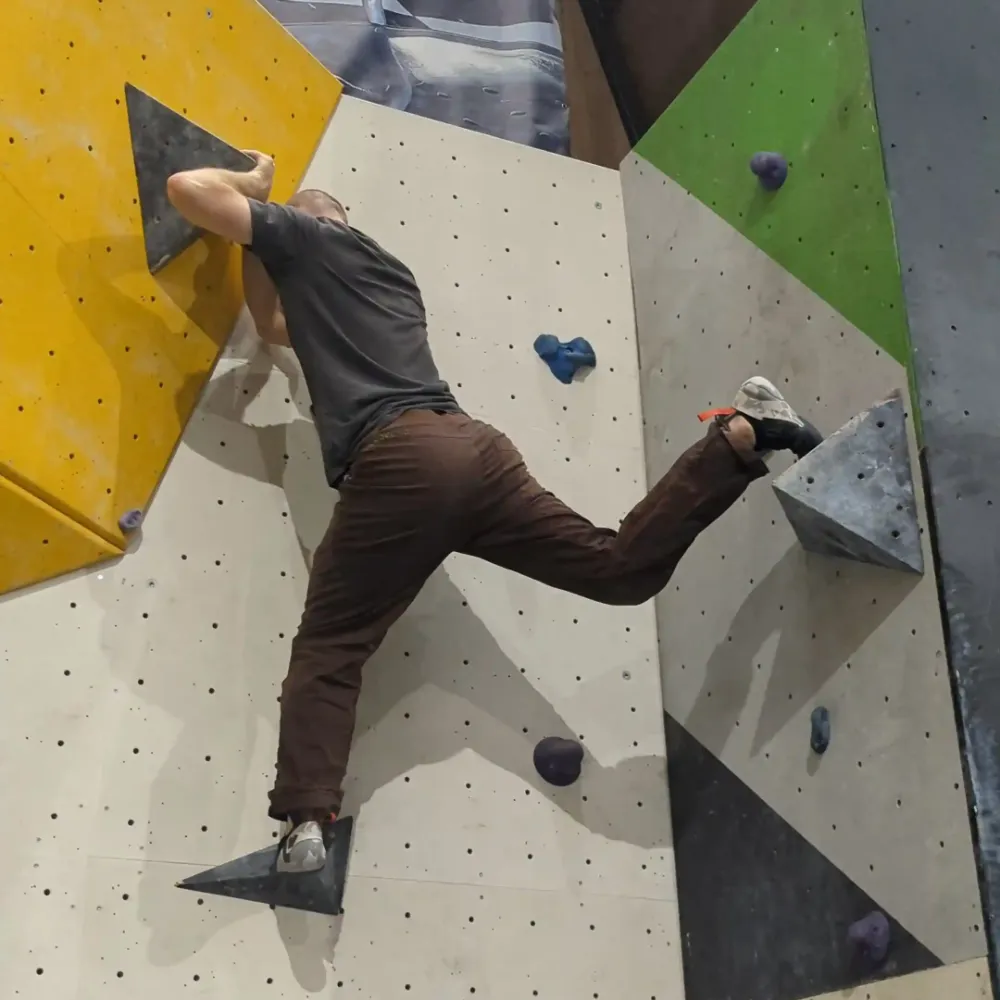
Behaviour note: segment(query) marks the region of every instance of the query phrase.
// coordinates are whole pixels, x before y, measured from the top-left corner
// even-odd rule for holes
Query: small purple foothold
[[[121,516],[118,523],[120,530],[124,533],[130,533],[135,531],[141,526],[143,519],[143,511],[139,509],[132,509]]]
[[[584,751],[582,745],[574,740],[558,737],[546,737],[539,741],[535,748],[533,756],[534,764],[540,776],[549,783],[561,787],[572,784],[580,777]]]
[[[848,931],[848,940],[861,954],[865,959],[874,965],[881,965],[887,957],[891,936],[891,929],[886,915],[880,911],[875,911],[851,925]]]
[[[776,190],[782,186],[788,176],[788,163],[784,156],[775,152],[757,152],[752,158],[750,164],[751,171],[757,176],[762,186],[768,190]]]

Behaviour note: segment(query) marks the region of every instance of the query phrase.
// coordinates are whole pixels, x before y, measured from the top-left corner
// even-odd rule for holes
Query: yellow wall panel
[[[200,329],[195,286],[211,309],[233,313],[238,307],[238,282],[229,271],[230,255],[220,244],[193,247],[189,259],[200,265],[198,283],[171,273],[153,296],[132,289],[136,275],[125,275],[118,284],[102,278],[73,244],[62,244],[8,183],[0,179],[0,215],[4,220],[6,254],[0,256],[0,460],[0,471],[113,543],[120,540],[116,522],[124,511],[145,505],[167,463],[222,340]],[[106,241],[103,251],[113,263],[139,236]]]
[[[123,512],[147,505],[241,305],[237,255],[217,240],[205,238],[154,277],[147,272],[124,90],[127,81],[233,144],[273,153],[278,167],[274,198],[284,199],[297,187],[340,96],[340,84],[253,0],[220,0],[196,4],[155,0],[56,0],[43,6],[13,3],[3,9],[0,73],[0,205],[6,251],[0,263],[0,473],[118,547],[125,545],[116,523]],[[0,520],[0,545],[11,530]]]
[[[198,3],[163,0],[56,0],[46,4],[8,4],[0,22],[4,31],[0,121],[7,134],[0,137],[0,169],[64,240],[73,241],[136,233],[139,219],[123,88],[126,80],[235,146],[262,149],[274,155],[279,166],[274,197],[281,199],[291,194],[309,162],[342,90],[337,80],[254,0],[210,0]]]
[[[62,514],[50,508],[16,485],[0,478],[0,590],[2,594],[122,555],[118,549],[80,526]],[[7,530],[10,525],[17,525],[18,531]]]

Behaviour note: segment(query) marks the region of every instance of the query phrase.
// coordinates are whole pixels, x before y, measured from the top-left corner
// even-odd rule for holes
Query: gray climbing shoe
[[[286,873],[305,873],[317,871],[323,868],[326,862],[326,850],[322,825],[313,819],[292,828],[290,823],[286,824],[287,832],[279,845],[276,871]]]
[[[788,450],[801,459],[824,440],[818,430],[796,413],[773,384],[763,377],[757,376],[745,381],[734,399],[732,409],[746,418],[754,429],[757,449],[765,453]]]

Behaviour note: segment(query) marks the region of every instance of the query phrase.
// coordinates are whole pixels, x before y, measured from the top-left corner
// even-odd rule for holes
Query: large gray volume
[[[166,192],[167,178],[173,173],[207,166],[245,172],[253,168],[254,162],[247,155],[227,144],[130,84],[125,84],[125,94],[149,272],[155,274],[195,242],[202,233],[178,213],[169,202]]]
[[[808,551],[920,574],[924,567],[916,500],[906,429],[906,419],[901,392],[895,391],[888,399],[859,414],[774,481],[773,488],[801,544]]]
[[[952,670],[967,759],[995,995],[1000,995],[1000,642],[996,595],[1000,563],[1000,349],[997,336],[1000,299],[1000,72],[996,41],[1000,36],[1000,3],[958,0],[946,5],[930,0],[864,0],[876,104],[899,253],[922,423],[926,489],[929,493]]]

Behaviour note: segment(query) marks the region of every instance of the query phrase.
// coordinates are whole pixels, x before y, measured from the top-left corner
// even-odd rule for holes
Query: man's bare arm
[[[291,346],[288,335],[282,306],[275,286],[260,260],[244,247],[242,259],[242,273],[244,296],[258,334],[266,343],[284,347]]]
[[[256,166],[249,172],[230,171],[214,168],[203,168],[172,174],[167,181],[167,194],[172,205],[193,225],[241,245],[248,245],[251,240],[251,219],[248,199],[264,202],[269,197],[274,173],[274,164],[271,158],[255,151],[245,151],[256,160]]]

